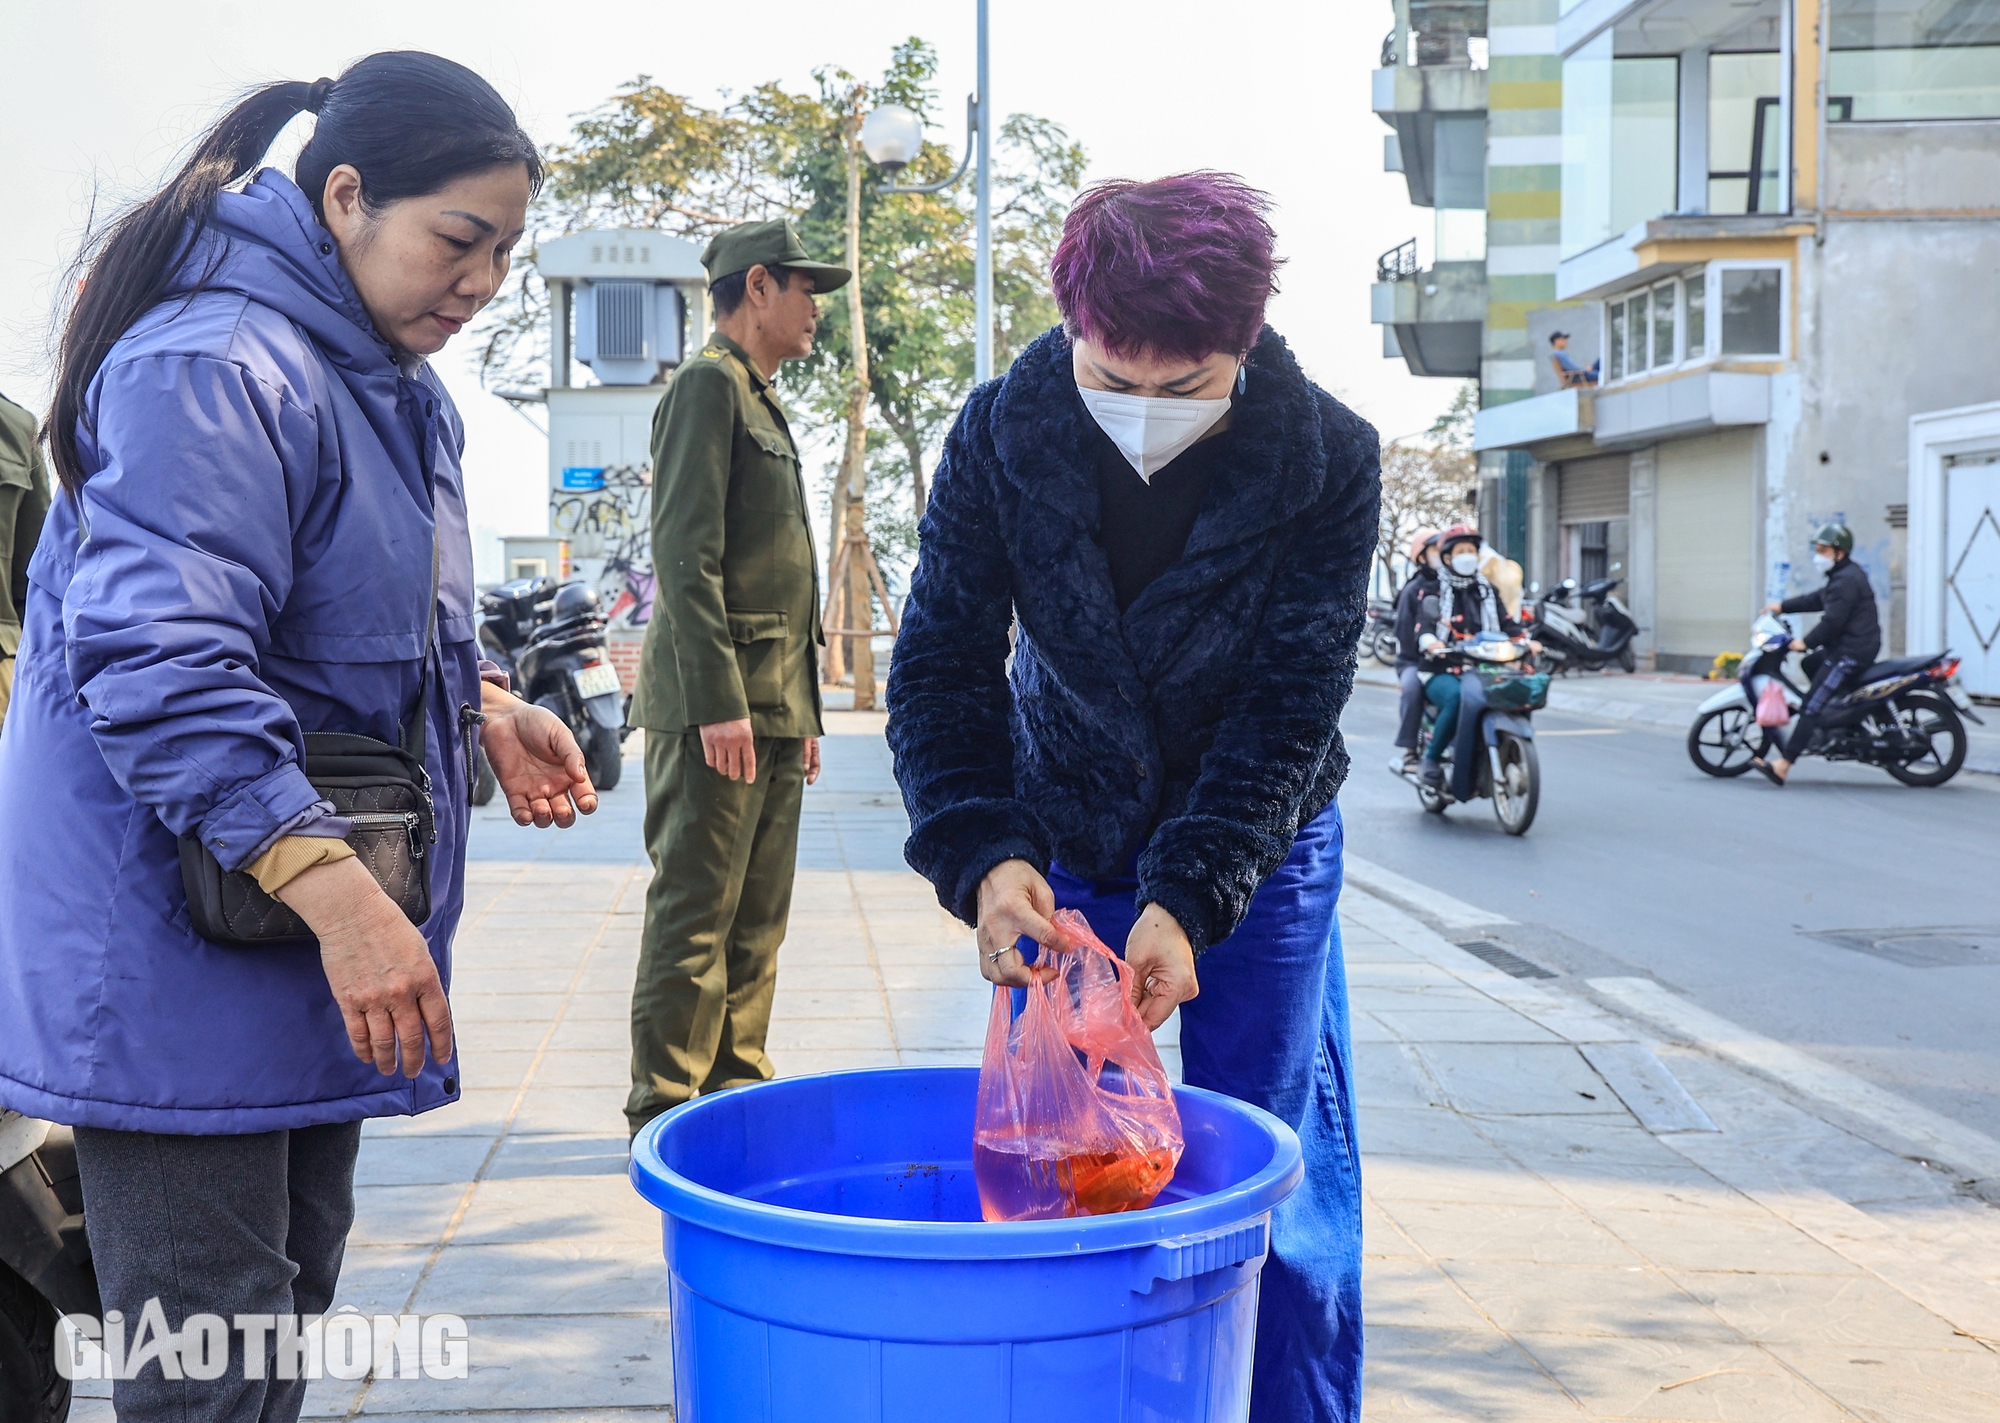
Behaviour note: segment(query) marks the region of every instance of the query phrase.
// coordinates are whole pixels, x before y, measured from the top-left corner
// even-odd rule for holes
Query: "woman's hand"
[[[371,1061],[385,1077],[396,1072],[399,1054],[404,1075],[414,1079],[423,1068],[427,1032],[433,1058],[441,1064],[453,1057],[453,1029],[449,1005],[425,938],[369,874],[359,859],[350,858],[309,868],[281,888],[275,896],[298,914],[319,938],[322,964],[358,1060]]]
[[[482,684],[482,709],[488,718],[481,732],[481,745],[517,824],[546,828],[552,824],[566,828],[574,823],[577,813],[590,814],[598,807],[597,794],[589,779],[584,756],[569,728],[552,711],[526,703],[490,684]]]
[[[981,882],[977,898],[978,927],[976,937],[980,974],[988,981],[1008,987],[1026,987],[1054,975],[1053,967],[1028,965],[1015,947],[1017,938],[1025,936],[1045,945],[1057,936],[1051,918],[1055,910],[1053,893],[1043,875],[1029,862],[1013,858],[994,867]]]
[[[1147,905],[1128,936],[1124,959],[1132,971],[1132,1003],[1149,1030],[1157,1029],[1180,1003],[1197,997],[1199,990],[1192,944],[1178,922],[1156,903]]]

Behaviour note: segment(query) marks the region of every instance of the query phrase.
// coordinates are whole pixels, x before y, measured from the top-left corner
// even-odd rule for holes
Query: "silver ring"
[[[1007,952],[1017,952],[1016,947],[1010,945],[997,950],[985,956],[988,963],[996,963],[999,958]]]

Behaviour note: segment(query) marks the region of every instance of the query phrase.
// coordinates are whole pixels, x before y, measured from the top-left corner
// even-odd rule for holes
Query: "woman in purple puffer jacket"
[[[168,187],[121,218],[95,250],[66,329],[48,441],[62,487],[33,562],[12,706],[0,746],[0,835],[0,1106],[73,1126],[102,1301],[136,1326],[150,1298],[177,1332],[188,1315],[312,1315],[329,1307],[353,1210],[353,1172],[362,1119],[444,1106],[460,1094],[445,988],[463,895],[468,759],[478,733],[519,823],[565,824],[596,806],[580,752],[561,721],[484,679],[475,650],[460,419],[426,361],[489,300],[506,274],[542,164],[505,102],[470,70],[425,53],[364,58],[335,81],[267,85],[223,117]],[[355,732],[393,743],[419,704],[438,834],[426,853],[432,913],[419,930],[375,883],[301,767],[305,732]],[[305,1384],[251,1357],[236,1331],[223,1376],[206,1381],[152,1364],[114,1387],[120,1421],[295,1419]],[[313,929],[318,945],[229,948],[191,928],[176,840],[197,837],[227,870],[246,870]],[[256,166],[280,130],[302,111],[319,116],[292,178]]]

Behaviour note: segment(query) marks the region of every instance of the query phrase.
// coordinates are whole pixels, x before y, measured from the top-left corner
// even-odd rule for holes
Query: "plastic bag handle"
[[[1160,1281],[1177,1282],[1264,1257],[1268,1248],[1268,1217],[1243,1225],[1208,1234],[1154,1244],[1138,1258],[1136,1293],[1150,1293]]]

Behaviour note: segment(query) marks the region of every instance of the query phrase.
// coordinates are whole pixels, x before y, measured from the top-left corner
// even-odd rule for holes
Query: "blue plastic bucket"
[[[1270,1213],[1302,1180],[1300,1143],[1291,1128],[1258,1108],[1200,1089],[1178,1088],[1187,1152],[1154,1208],[1111,1216],[1013,1223],[981,1221],[971,1162],[977,1068],[888,1068],[787,1079],[701,1098],[650,1123],[636,1138],[630,1173],[635,1188],[662,1211],[670,1287],[678,1423],[1111,1423],[1240,1423],[1248,1412],[1259,1275],[1268,1245]]]

